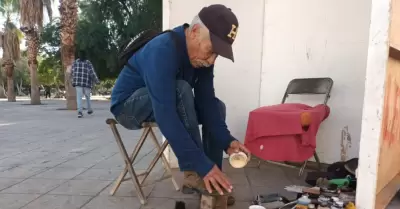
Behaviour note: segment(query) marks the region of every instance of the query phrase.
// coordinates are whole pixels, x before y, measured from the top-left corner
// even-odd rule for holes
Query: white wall
[[[226,103],[228,112],[227,121],[229,127],[234,136],[243,139],[246,131],[248,113],[261,105],[279,104],[288,82],[293,78],[302,77],[329,76],[335,81],[332,97],[329,103],[331,107],[331,115],[321,128],[318,137],[318,151],[323,162],[331,162],[340,160],[341,129],[348,124],[353,141],[349,153],[350,157],[358,156],[358,152],[361,124],[361,120],[368,41],[368,33],[370,14],[370,0],[254,0],[250,1],[228,0],[164,0],[164,28],[172,28],[190,21],[199,11],[203,7],[210,4],[220,3],[232,8],[239,20],[238,36],[234,44],[235,64],[222,58],[217,59],[215,80],[217,96]]]
[[[329,163],[340,160],[341,140],[341,131],[344,126],[348,126],[352,139],[352,145],[348,152],[348,157],[358,157],[359,142],[361,129],[361,120],[363,103],[366,60],[367,56],[370,15],[370,0],[303,0],[299,1],[287,0],[266,0],[265,4],[264,43],[261,94],[261,105],[269,105],[279,103],[287,85],[290,80],[297,77],[331,77],[334,81],[333,90],[328,104],[331,108],[331,115],[322,125],[317,137],[317,151],[322,161]],[[312,102],[323,101],[322,97],[315,98],[305,97],[297,98],[293,101]]]

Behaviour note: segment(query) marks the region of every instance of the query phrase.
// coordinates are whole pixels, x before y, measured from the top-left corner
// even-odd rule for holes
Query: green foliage
[[[47,57],[40,60],[39,59],[38,76],[39,82],[41,85],[56,86],[62,85],[63,81],[63,75],[62,68],[60,60],[55,58],[56,57]]]
[[[14,80],[21,83],[25,86],[29,86],[30,82],[30,77],[28,64],[28,60],[26,56],[25,57],[21,57],[16,63],[14,70]]]
[[[118,71],[114,71],[116,64],[116,53],[119,45],[129,38],[146,29],[154,29],[161,30],[162,18],[162,0],[157,0],[87,0],[79,2],[80,11],[75,41],[76,45],[76,51],[82,50],[86,52],[88,58],[92,63],[98,75],[101,80],[112,79],[117,76]],[[45,26],[41,38],[41,46],[40,50],[44,58],[43,63],[47,59],[53,59],[60,60],[60,42],[59,31],[60,27],[59,20],[55,18],[53,22]]]

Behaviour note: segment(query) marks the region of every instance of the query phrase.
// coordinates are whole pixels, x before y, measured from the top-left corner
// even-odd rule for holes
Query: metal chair
[[[121,154],[125,163],[125,167],[117,179],[115,185],[111,190],[109,194],[114,195],[123,181],[132,180],[137,192],[140,201],[143,205],[147,203],[147,199],[143,193],[142,187],[145,187],[144,182],[160,158],[162,159],[165,171],[171,175],[172,182],[176,190],[179,191],[180,189],[176,181],[172,175],[171,168],[166,158],[163,153],[168,145],[169,144],[167,140],[164,141],[160,147],[160,145],[152,128],[158,127],[156,123],[142,123],[143,131],[141,137],[139,141],[136,145],[131,155],[129,157],[120,135],[116,126],[119,123],[113,119],[107,119],[106,122],[110,127],[113,133],[115,138]],[[138,174],[135,171],[132,165],[147,138],[149,133],[157,149],[157,153],[148,167],[144,173]],[[129,171],[131,178],[124,178]],[[138,176],[143,176],[140,182]]]
[[[289,95],[317,95],[315,94],[325,95],[323,104],[326,105],[330,97],[330,94],[334,83],[332,79],[328,77],[324,77],[320,78],[299,78],[291,80],[288,85],[283,97],[281,104],[284,104]],[[314,151],[314,157],[317,164],[319,170],[321,170],[321,164],[317,153]],[[299,172],[299,176],[302,175],[306,167],[308,161],[305,161],[301,167]],[[291,167],[288,162],[282,163],[271,161],[266,161],[271,163]],[[260,166],[261,161],[259,161]]]

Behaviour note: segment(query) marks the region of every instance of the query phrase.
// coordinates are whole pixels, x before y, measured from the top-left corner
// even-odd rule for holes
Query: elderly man
[[[184,173],[184,182],[183,189],[184,193],[217,191],[218,193],[231,192],[232,188],[231,182],[221,170],[224,150],[228,155],[241,150],[249,154],[247,149],[239,141],[232,137],[225,122],[225,116],[226,112],[224,103],[216,98],[214,91],[214,63],[218,55],[233,60],[232,44],[236,37],[238,30],[238,20],[230,9],[222,5],[212,5],[202,9],[190,25],[186,24],[175,28],[172,32],[159,35],[149,42],[129,59],[128,63],[121,72],[112,91],[111,111],[122,126],[128,129],[139,129],[142,122],[156,121],[162,133],[168,140],[178,159],[180,168]],[[234,204],[234,200],[232,196],[228,200],[229,205]],[[202,123],[202,141],[198,125]]]

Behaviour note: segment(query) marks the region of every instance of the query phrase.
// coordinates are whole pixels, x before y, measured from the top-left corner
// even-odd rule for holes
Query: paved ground
[[[43,100],[44,105],[37,106],[27,105],[28,101],[9,103],[0,101],[0,209],[7,209],[140,209],[173,209],[175,200],[184,200],[190,209],[198,208],[198,196],[192,195],[184,195],[174,190],[170,180],[157,181],[145,188],[145,192],[149,199],[149,203],[145,206],[141,206],[136,196],[133,185],[130,181],[124,182],[115,196],[110,196],[109,192],[114,181],[123,168],[123,162],[111,132],[104,122],[106,118],[111,116],[108,110],[108,102],[102,101],[94,102],[94,115],[78,119],[75,112],[57,109],[65,107],[64,101],[50,100]],[[238,201],[231,209],[245,209],[256,194],[266,194],[278,192],[291,197],[295,197],[282,188],[287,185],[298,184],[304,184],[304,180],[296,177],[297,170],[269,165],[262,165],[260,169],[255,167],[255,163],[251,162],[246,169],[233,169],[225,163],[224,167],[234,184],[235,194]],[[152,144],[148,143],[144,147],[134,168],[141,171],[148,165],[155,153]],[[135,131],[127,131],[121,128],[120,130],[127,147],[131,150],[139,137],[140,133]],[[161,165],[157,165],[155,173],[150,177],[149,182],[153,182],[163,175]],[[182,176],[181,172],[175,171],[174,174],[179,182]]]

